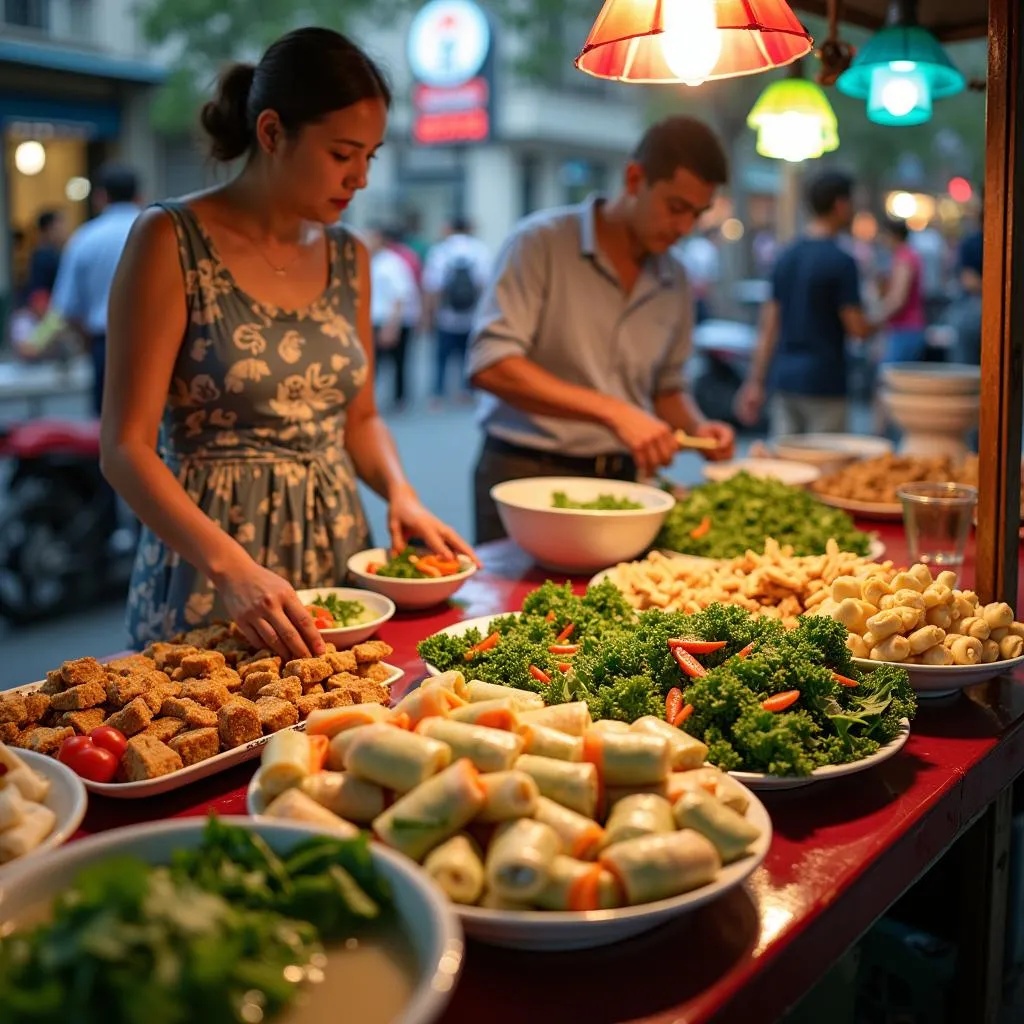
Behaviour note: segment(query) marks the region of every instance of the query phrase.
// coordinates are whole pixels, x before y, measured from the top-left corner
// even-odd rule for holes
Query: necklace
[[[294,256],[283,265],[279,265],[272,261],[262,248],[254,243],[254,247],[259,254],[275,273],[278,276],[285,276],[289,268],[298,261],[302,254],[301,248]]]

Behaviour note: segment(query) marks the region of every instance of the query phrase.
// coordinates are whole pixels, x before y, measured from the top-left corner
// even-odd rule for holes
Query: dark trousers
[[[456,364],[460,389],[464,391],[470,390],[465,378],[465,366],[469,332],[454,332],[437,329],[436,340],[434,394],[434,398],[444,398],[446,390],[447,366],[454,356]]]
[[[396,343],[392,346],[381,346],[379,338],[379,327],[374,327],[376,358],[379,367],[389,363],[393,368],[393,400],[396,405],[404,403],[406,399],[406,380],[408,348],[411,335],[411,327],[403,326],[400,330]]]
[[[616,454],[594,458],[579,458],[546,453],[512,445],[489,436],[485,441],[474,471],[475,543],[479,544],[502,539],[507,536],[495,503],[490,495],[491,488],[506,481],[531,477],[547,477],[570,476],[636,481],[638,469],[629,455]]]

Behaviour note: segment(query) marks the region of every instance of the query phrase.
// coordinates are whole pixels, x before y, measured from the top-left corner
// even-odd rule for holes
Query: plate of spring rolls
[[[326,832],[349,835],[368,827],[377,840],[418,862],[456,905],[467,933],[490,944],[529,949],[575,949],[604,945],[638,934],[714,899],[743,882],[763,861],[771,842],[772,822],[755,795],[727,774],[705,765],[706,745],[652,716],[631,723],[592,720],[585,702],[546,707],[535,693],[467,679],[455,671],[427,680],[391,708],[363,705],[312,712],[305,733],[282,733],[270,739],[246,797],[250,814],[319,823]]]
[[[63,763],[33,751],[16,750],[0,742],[0,879],[11,873],[28,858],[53,849],[67,841],[78,828],[85,815],[88,799],[85,787],[81,779]]]

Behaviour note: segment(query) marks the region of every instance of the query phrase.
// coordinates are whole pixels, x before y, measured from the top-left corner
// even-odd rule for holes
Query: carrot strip
[[[466,661],[470,661],[476,654],[481,653],[491,650],[496,647],[500,640],[500,633],[494,632],[477,644],[469,648],[464,656]]]
[[[579,648],[579,645],[569,644],[554,644],[548,647],[549,653],[557,655],[572,655],[578,652]]]
[[[575,629],[575,625],[571,623],[568,623],[557,636],[555,642],[560,643],[568,640],[572,635]]]
[[[557,665],[558,670],[564,673],[569,672],[572,668],[572,664],[562,662]]]
[[[550,623],[555,621],[555,614],[553,610],[549,610],[545,617],[545,620]]]
[[[727,645],[727,641],[708,641],[692,640],[680,638],[670,638],[667,643],[672,650],[680,649],[694,655],[712,653],[722,649]]]
[[[700,678],[707,675],[706,669],[688,652],[680,648],[673,648],[672,654],[678,665],[686,674],[692,678]]]
[[[493,728],[510,732],[514,731],[517,723],[515,714],[507,709],[493,709],[482,713],[477,717],[474,724],[485,727]]]
[[[598,864],[594,864],[590,870],[572,883],[567,894],[568,909],[574,911],[584,911],[597,909],[601,868]]]
[[[704,516],[699,525],[689,532],[692,539],[699,539],[706,535],[710,530],[712,525],[710,517]]]
[[[530,665],[529,668],[530,675],[537,681],[544,684],[548,684],[551,682],[551,678],[544,672],[535,665]]]
[[[321,771],[326,763],[327,759],[330,741],[327,736],[318,734],[308,736],[310,744],[310,770],[311,774],[315,774]]]
[[[681,690],[677,687],[671,688],[666,697],[666,721],[672,723],[682,707],[683,697]]]
[[[583,754],[583,761],[594,764],[598,771],[599,776],[603,775],[603,760],[604,748],[601,733],[589,729],[584,735]]]
[[[843,675],[833,671],[832,675],[835,682],[846,687],[855,687],[859,685],[858,681],[849,677]]]
[[[747,658],[754,650],[755,643],[753,641],[736,653],[735,657],[743,659]]]
[[[785,710],[794,704],[799,698],[801,694],[799,690],[791,690],[776,694],[762,701],[760,706],[766,711],[775,712],[780,712]]]
[[[694,708],[692,704],[685,704],[679,711],[676,716],[672,719],[671,724],[676,727],[679,727],[693,714]]]
[[[587,860],[595,849],[599,847],[604,840],[605,830],[601,825],[595,822],[592,827],[586,829],[576,836],[570,851],[571,856],[581,860]]]

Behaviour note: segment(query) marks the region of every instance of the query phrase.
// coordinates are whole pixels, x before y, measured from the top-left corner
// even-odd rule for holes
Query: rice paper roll
[[[386,803],[384,790],[381,786],[345,772],[321,771],[306,777],[300,785],[301,791],[338,816],[351,821],[364,824],[369,823],[383,811]]]
[[[631,794],[616,803],[606,823],[604,844],[605,848],[614,844],[643,836],[670,832],[676,829],[672,806],[665,797],[649,794]]]
[[[581,762],[583,758],[583,737],[571,735],[547,726],[521,723],[519,727],[519,733],[525,741],[524,752],[571,762]]]
[[[760,835],[760,830],[743,816],[716,798],[699,789],[695,789],[683,794],[673,807],[674,820],[679,829],[692,828],[714,843],[723,863],[729,863],[745,855],[749,847]]]
[[[727,774],[716,767],[708,766],[695,770],[671,773],[667,781],[667,797],[673,805],[685,791],[699,789],[707,792],[741,814],[745,814],[750,802],[746,790]]]
[[[478,902],[484,890],[484,866],[471,840],[465,834],[459,834],[446,841],[429,853],[423,863],[424,870],[439,886],[454,903],[472,905]]]
[[[612,909],[621,905],[621,890],[615,878],[599,864],[577,860],[560,854],[552,860],[547,883],[533,901],[541,909],[553,911],[587,911],[603,909]]]
[[[630,730],[630,724],[621,721],[609,719],[600,719],[589,726],[588,731],[592,731],[614,733],[624,733]]]
[[[506,899],[495,893],[486,890],[479,904],[482,908],[503,911],[513,911],[517,912],[528,911],[533,909],[532,905],[518,901]]]
[[[663,737],[669,744],[671,756],[671,771],[677,771],[701,768],[707,756],[708,748],[704,743],[665,721],[654,716],[644,716],[631,724],[631,731]]]
[[[468,759],[462,758],[399,799],[373,822],[373,831],[383,842],[418,862],[435,847],[459,831],[474,818],[483,805],[484,795],[477,770]]]
[[[603,791],[605,816],[611,813],[615,806],[622,800],[630,796],[640,794],[660,796],[668,800],[668,779],[658,783],[646,786],[613,786],[605,787]]]
[[[722,863],[715,846],[704,836],[692,830],[686,830],[637,838],[615,844],[602,852],[599,859],[601,865],[613,874],[622,887],[628,904],[633,905],[674,897],[714,881]]]
[[[314,710],[306,717],[306,732],[312,735],[325,735],[331,738],[344,731],[363,726],[377,724],[400,724],[393,709],[377,703],[364,703],[329,709]]]
[[[593,860],[604,841],[605,830],[599,823],[544,796],[539,796],[532,816],[537,820],[548,825],[558,833],[565,853],[578,860]]]
[[[562,848],[560,837],[549,825],[524,817],[501,825],[490,845],[485,860],[485,870],[488,889],[507,900],[529,902],[537,896],[547,882],[552,862]]]
[[[348,751],[358,736],[361,730],[368,727],[362,725],[361,727],[347,730],[338,733],[330,739],[326,766],[333,772],[344,772],[346,767]]]
[[[450,764],[452,760],[452,753],[448,745],[429,738],[385,725],[376,725],[361,729],[348,747],[345,758],[346,769],[358,777],[401,793],[412,790]]]
[[[544,699],[538,694],[524,689],[504,686],[479,680],[470,680],[467,686],[469,702],[479,702],[498,699],[511,699],[518,711],[536,710],[544,707]]]
[[[408,693],[395,707],[395,713],[408,715],[410,728],[415,728],[419,722],[432,717],[447,717],[452,710],[465,705],[466,701],[452,690],[442,686],[425,684]]]
[[[266,798],[271,801],[286,790],[299,785],[311,772],[312,748],[309,738],[305,733],[292,730],[281,730],[271,735],[262,754],[260,773],[260,786]]]
[[[670,772],[671,755],[668,741],[661,737],[631,731],[624,733],[614,733],[589,731],[584,738],[584,761],[595,764],[604,784],[608,786],[641,786],[655,784],[664,781]]]
[[[273,800],[265,809],[262,815],[269,818],[312,823],[344,838],[354,838],[360,833],[357,826],[339,817],[297,787],[285,791]]]
[[[0,790],[14,786],[26,800],[40,804],[46,797],[50,788],[49,778],[35,771],[7,745],[0,743]]]
[[[576,736],[582,736],[592,723],[589,707],[585,701],[578,701],[554,705],[531,711],[523,712],[520,717],[523,722],[530,725],[539,724]]]
[[[514,699],[510,697],[469,703],[452,711],[449,716],[451,720],[509,731],[516,731],[519,721]]]
[[[469,688],[463,673],[456,671],[448,671],[431,679],[426,685],[431,686],[439,686],[452,691],[463,701],[470,701]]]
[[[17,825],[0,832],[0,864],[22,857],[36,849],[52,832],[56,823],[56,816],[53,810],[44,805],[26,801],[21,821]]]
[[[30,804],[22,795],[19,789],[13,785],[0,790],[0,833],[20,824],[24,818],[26,811]]]
[[[451,748],[453,757],[468,757],[481,772],[494,772],[510,770],[523,750],[524,744],[522,737],[515,733],[462,722],[449,721],[441,718],[426,718],[416,728],[417,733],[447,744]]]
[[[513,770],[482,775],[479,780],[484,792],[484,803],[477,817],[480,822],[493,823],[521,817],[530,817],[534,815],[539,797],[539,789],[533,778],[525,772]]]
[[[597,770],[593,764],[568,762],[524,753],[516,760],[515,768],[532,776],[536,782],[541,794],[592,819],[596,818],[599,801],[599,782]]]

